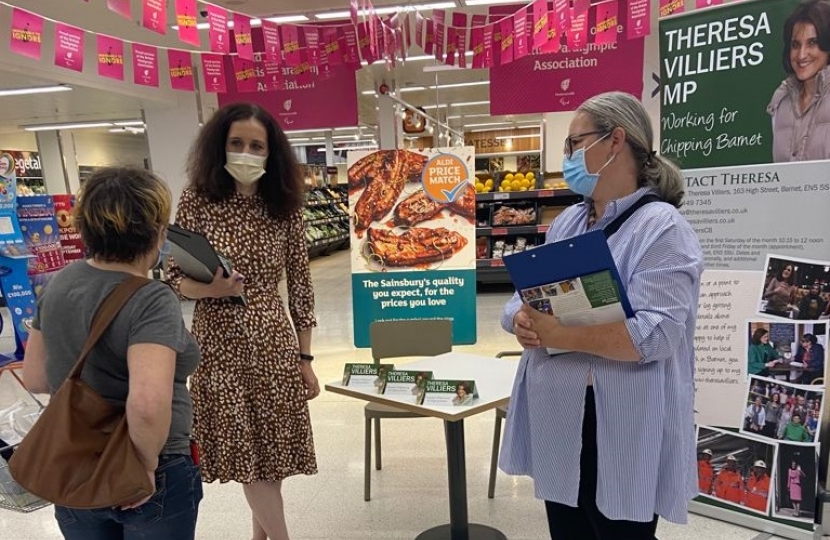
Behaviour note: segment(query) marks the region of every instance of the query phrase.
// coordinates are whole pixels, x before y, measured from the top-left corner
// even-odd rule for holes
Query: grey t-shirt
[[[161,454],[190,454],[189,442],[192,425],[192,401],[186,385],[187,377],[194,372],[201,357],[196,341],[185,327],[178,298],[171,288],[163,282],[154,281],[141,288],[125,305],[90,355],[82,373],[82,379],[105,398],[121,406],[125,405],[129,389],[128,382],[127,349],[131,345],[145,343],[162,345],[177,351],[170,433]],[[83,260],[71,264],[50,280],[38,301],[38,308],[33,327],[42,332],[46,351],[46,373],[50,389],[54,393],[65,380],[74,365],[87,337],[95,311],[108,294],[121,282],[131,276],[127,273],[97,269]]]

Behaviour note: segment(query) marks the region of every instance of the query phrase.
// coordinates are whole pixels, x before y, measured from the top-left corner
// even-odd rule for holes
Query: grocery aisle
[[[411,540],[423,530],[448,520],[445,459],[441,421],[431,419],[384,420],[383,427],[384,470],[373,474],[373,501],[363,502],[363,403],[325,392],[311,404],[320,473],[313,477],[294,477],[285,482],[286,511],[293,540]],[[547,537],[543,505],[534,499],[532,485],[527,479],[499,475],[495,499],[488,500],[486,494],[494,416],[490,412],[466,420],[467,468],[470,521],[489,524],[502,530],[510,540],[539,540]],[[371,361],[368,350],[355,351],[351,344],[351,302],[348,252],[343,251],[312,261],[320,327],[315,334],[313,350],[318,376],[323,383],[339,379],[345,361]],[[250,518],[240,486],[233,484],[207,484],[196,537],[200,540],[249,540]],[[508,293],[487,293],[478,296],[479,344],[458,350],[487,354],[516,347],[514,341],[498,327],[498,316]],[[57,540],[61,538],[49,508],[27,515],[0,510],[0,540]],[[693,515],[689,527],[661,524],[658,535],[661,540],[751,540],[758,533]],[[6,332],[0,344],[5,351],[13,345]],[[188,319],[193,306],[185,303]]]

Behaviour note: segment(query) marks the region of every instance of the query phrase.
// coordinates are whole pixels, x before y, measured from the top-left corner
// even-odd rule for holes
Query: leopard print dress
[[[247,484],[262,481],[275,482],[296,474],[316,474],[317,468],[309,412],[299,365],[297,337],[278,291],[278,283],[283,275],[287,278],[291,319],[299,331],[315,326],[313,293],[301,211],[282,221],[268,218],[264,203],[258,195],[247,197],[237,194],[221,202],[212,202],[190,190],[185,190],[179,203],[176,219],[178,225],[205,235],[215,249],[233,262],[234,269],[244,275],[247,306],[234,305],[228,299],[201,299],[196,302],[192,331],[201,348],[202,361],[191,379],[191,392],[194,404],[194,435],[201,448],[203,480],[234,481]],[[171,257],[168,268],[169,283],[178,291],[184,275]]]

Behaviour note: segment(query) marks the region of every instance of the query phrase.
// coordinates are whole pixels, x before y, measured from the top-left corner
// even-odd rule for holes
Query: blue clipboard
[[[627,317],[632,318],[634,314],[606,239],[604,230],[595,230],[566,240],[547,244],[529,250],[504,257],[503,261],[514,285],[518,291],[548,284],[577,278],[604,271],[609,271],[617,285],[623,309]]]

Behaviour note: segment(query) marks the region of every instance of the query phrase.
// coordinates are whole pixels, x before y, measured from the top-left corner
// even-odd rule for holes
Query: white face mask
[[[241,184],[248,185],[253,184],[266,173],[264,166],[268,157],[244,153],[238,153],[226,152],[226,163],[225,168],[231,176]]]

